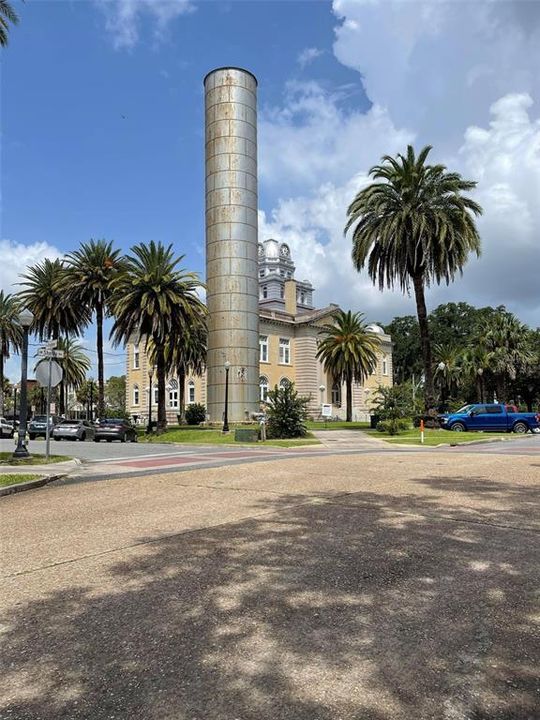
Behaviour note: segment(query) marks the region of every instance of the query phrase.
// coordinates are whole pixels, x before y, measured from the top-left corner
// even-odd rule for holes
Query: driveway
[[[140,477],[54,486],[2,499],[3,602],[0,683],[0,717],[21,720],[130,719],[159,720],[420,720],[527,720],[538,716],[538,627],[534,593],[538,586],[538,489],[540,462],[537,458],[469,455],[406,453],[402,454],[321,456]]]

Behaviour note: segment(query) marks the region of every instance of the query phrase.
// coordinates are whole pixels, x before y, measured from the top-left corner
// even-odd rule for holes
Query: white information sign
[[[330,404],[322,404],[322,406],[321,413],[322,417],[331,417],[332,415],[332,405]]]

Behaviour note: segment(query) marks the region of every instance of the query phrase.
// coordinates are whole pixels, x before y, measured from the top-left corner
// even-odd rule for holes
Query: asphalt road
[[[178,445],[151,443],[105,443],[61,441],[51,441],[51,453],[66,455],[89,461],[100,461],[157,456],[183,455],[187,454],[208,455],[224,452],[225,446],[195,445]],[[342,451],[377,452],[402,452],[421,451],[432,452],[443,451],[447,448],[415,448],[394,446],[371,438],[359,431],[317,431],[316,435],[324,440],[324,448],[314,446],[294,449],[293,454],[297,452],[318,454],[326,449],[338,452]],[[474,452],[504,454],[540,454],[540,434],[530,435],[502,442],[496,442],[452,448],[452,452]],[[38,439],[29,442],[29,452],[34,453],[45,453],[45,440]],[[8,452],[14,449],[14,440],[0,439],[0,452]],[[264,449],[259,445],[243,446],[247,452],[257,453]],[[264,451],[276,451],[269,446],[265,446]]]
[[[0,655],[0,719],[5,720],[437,720],[533,720],[539,713],[539,645],[537,591],[539,580],[539,461],[532,457],[446,452],[371,453],[303,458],[97,482],[54,485],[1,499],[2,580],[0,590],[2,651]]]

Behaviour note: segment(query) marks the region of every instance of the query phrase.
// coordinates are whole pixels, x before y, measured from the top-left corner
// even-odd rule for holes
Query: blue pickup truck
[[[513,407],[495,403],[493,404],[470,404],[463,407],[454,413],[438,416],[442,428],[458,432],[474,431],[513,432],[523,434],[529,431],[536,433],[540,432],[540,413],[527,413],[515,412]]]

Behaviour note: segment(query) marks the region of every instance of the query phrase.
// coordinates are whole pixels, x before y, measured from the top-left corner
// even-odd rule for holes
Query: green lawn
[[[0,465],[37,465],[46,464],[45,454],[34,454],[27,458],[14,461],[12,452],[0,452]],[[56,463],[71,460],[73,459],[69,456],[55,455],[51,455],[49,458],[49,463]]]
[[[327,421],[326,423],[323,421],[308,421],[307,426],[309,430],[339,430],[343,429],[354,430],[364,430],[370,427],[370,423],[366,422],[350,422],[350,423],[343,421]]]
[[[164,433],[159,435],[139,436],[139,442],[160,443],[203,444],[222,445],[247,444],[249,443],[235,443],[234,436],[234,428],[231,428],[231,432],[227,434],[222,433],[219,429],[195,427],[186,426],[169,429]],[[264,443],[256,443],[259,445],[265,445],[283,447],[291,447],[301,445],[320,444],[311,434],[305,438],[292,440],[268,440]],[[251,427],[243,425],[243,429]]]
[[[441,444],[459,444],[474,441],[488,441],[494,439],[515,439],[521,436],[510,433],[457,432],[439,429],[425,429],[424,446],[435,446]],[[396,436],[391,436],[385,433],[381,433],[375,430],[366,431],[372,436],[393,444],[417,445],[421,445],[420,438],[420,430],[416,427],[415,429],[406,431]]]
[[[0,487],[3,487],[11,485],[30,481],[35,480],[40,478],[42,476],[35,474],[24,474],[10,474],[0,475]]]

